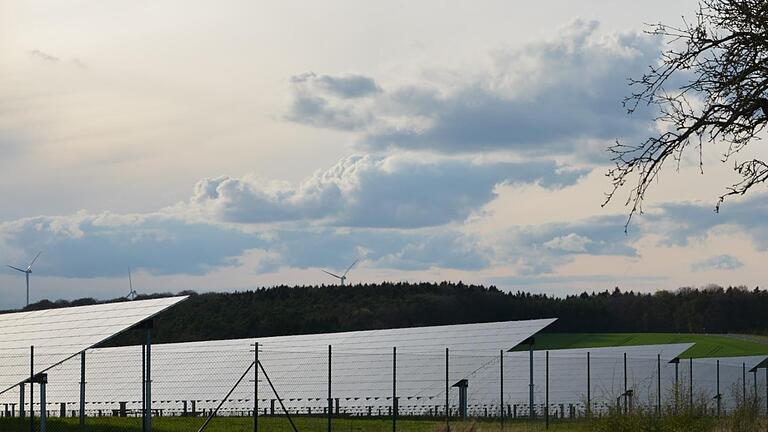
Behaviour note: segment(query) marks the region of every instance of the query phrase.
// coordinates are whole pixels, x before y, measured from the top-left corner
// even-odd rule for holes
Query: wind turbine
[[[35,262],[43,251],[39,251],[30,263],[25,270],[14,266],[8,265],[6,266],[20,272],[25,273],[26,285],[26,306],[30,305],[29,304],[29,278],[32,271],[32,267]]]
[[[137,293],[133,288],[132,283],[130,266],[128,269],[128,275],[130,291],[125,297],[126,299],[130,300],[134,300],[138,294]]]
[[[326,270],[322,270],[323,272],[340,280],[340,285],[343,287],[347,278],[347,275],[349,272],[355,265],[359,260],[355,260],[346,270],[341,276],[335,274],[327,271]]]

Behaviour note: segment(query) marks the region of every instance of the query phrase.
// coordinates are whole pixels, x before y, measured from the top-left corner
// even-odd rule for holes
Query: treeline
[[[741,287],[695,289],[685,288],[674,292],[660,291],[650,294],[616,290],[560,297],[520,292],[504,292],[493,286],[488,287],[445,282],[441,283],[387,283],[344,286],[280,286],[243,292],[197,294],[191,291],[189,299],[157,317],[154,341],[169,342],[331,332],[417,326],[454,324],[557,317],[558,321],[546,331],[553,332],[625,332],[768,333],[768,291]],[[82,299],[75,301],[41,302],[28,307],[34,309],[96,303],[94,299]],[[130,332],[112,343],[138,343],[140,334]]]

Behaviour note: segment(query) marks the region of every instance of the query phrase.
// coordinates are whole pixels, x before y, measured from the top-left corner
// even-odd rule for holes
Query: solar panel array
[[[555,321],[537,320],[396,329],[153,345],[152,354],[153,407],[169,415],[209,410],[216,406],[254,361],[253,343],[260,342],[259,358],[277,394],[261,371],[258,387],[260,409],[271,412],[278,397],[283,399],[289,410],[300,414],[321,413],[327,407],[329,370],[333,397],[340,413],[358,415],[387,415],[392,405],[393,379],[397,379],[397,395],[400,414],[443,415],[446,397],[445,388],[463,379],[468,380],[469,415],[498,415],[503,408],[508,416],[527,414],[530,364],[528,351],[506,352]],[[658,394],[657,385],[661,377],[663,400],[668,403],[675,387],[675,365],[669,362],[689,349],[693,344],[667,344],[549,351],[549,387],[550,413],[563,416],[584,412],[588,385],[593,411],[606,410],[624,391],[624,355],[627,359],[626,380],[638,403],[655,402]],[[141,406],[141,346],[88,349],[86,356],[86,409],[89,415],[113,415],[122,402],[130,412],[137,413]],[[63,403],[70,412],[79,409],[80,361],[76,358],[49,369],[48,399],[52,405]],[[734,406],[736,401],[724,389],[743,388],[742,365],[748,371],[766,359],[763,357],[721,358],[721,389],[724,410]],[[247,415],[255,403],[252,370],[247,379],[236,389],[223,406],[222,415]],[[697,396],[708,398],[714,395],[715,359],[695,359],[694,364],[694,386]],[[542,415],[546,383],[544,351],[534,351],[534,410]],[[684,359],[677,367],[682,392],[689,383],[688,364]],[[450,387],[447,399],[452,410],[458,406],[458,390]],[[16,389],[0,396],[0,403],[18,401]],[[766,384],[762,375],[747,375],[756,378],[760,387]],[[503,359],[503,401],[502,405],[501,355]],[[587,378],[587,352],[590,360],[589,382]],[[448,376],[446,381],[446,347],[448,351]],[[397,347],[395,371],[393,347]]]
[[[766,396],[766,378],[764,369],[756,369],[752,372],[755,367],[766,360],[768,356],[740,356],[738,357],[726,357],[695,359],[693,363],[693,391],[694,399],[706,401],[712,410],[716,406],[715,397],[718,393],[718,375],[717,370],[719,361],[719,389],[722,396],[721,407],[727,410],[733,409],[738,401],[742,399],[749,400],[750,397],[754,397],[754,391],[757,387],[757,396]],[[679,376],[684,400],[688,400],[691,378],[691,363],[686,359],[681,359],[679,366]]]
[[[662,381],[666,391],[673,381],[674,369],[668,362],[690,348],[693,344],[672,344],[553,350],[549,351],[549,398],[554,410],[564,409],[567,416],[571,405],[580,411],[584,411],[588,392],[591,399],[592,411],[600,411],[615,403],[617,397],[624,392],[624,354],[627,359],[627,388],[634,390],[636,399],[646,402],[655,398],[658,372],[658,359],[661,358]],[[530,361],[528,352],[514,352],[504,356],[505,405],[517,405],[522,412],[527,412],[529,408]],[[476,409],[484,405],[498,408],[500,404],[500,359],[468,376],[469,386],[469,400],[473,401]],[[534,392],[535,408],[538,413],[542,412],[547,384],[547,351],[534,351]],[[589,380],[587,356],[589,352]]]
[[[397,367],[399,391],[404,397],[428,400],[444,393],[445,381],[445,348],[451,351],[450,379],[458,380],[480,367],[491,353],[512,348],[552,323],[553,319],[364,331],[310,335],[260,338],[260,360],[282,398],[294,409],[318,409],[327,405],[328,345],[333,345],[332,364],[333,396],[340,399],[347,409],[360,400],[384,406],[391,400],[392,366],[392,346],[398,346]],[[254,360],[253,345],[256,339],[241,339],[153,345],[152,353],[153,407],[170,411],[181,411],[184,401],[195,401],[199,410],[214,407]],[[89,411],[114,409],[121,402],[126,402],[129,409],[139,409],[141,398],[141,346],[90,349],[86,356],[87,405]],[[69,361],[49,371],[48,400],[57,403],[63,402],[74,409],[78,404],[80,361]],[[243,385],[236,390],[225,410],[247,409],[252,406],[253,386]],[[258,388],[266,402],[276,397],[262,375]],[[7,400],[15,401],[14,395],[8,395]]]
[[[34,373],[44,372],[85,350],[157,314],[183,300],[186,296],[164,298],[83,306],[4,314],[0,315],[0,393],[5,392],[27,379],[30,375],[30,346],[34,346]]]

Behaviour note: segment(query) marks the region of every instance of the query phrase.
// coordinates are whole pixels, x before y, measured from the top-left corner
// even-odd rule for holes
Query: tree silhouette
[[[747,333],[768,334],[768,290],[712,286],[702,289],[684,288],[671,292],[640,293],[615,289],[558,297],[522,292],[505,292],[493,287],[450,282],[434,283],[383,283],[337,286],[279,286],[243,292],[191,294],[191,298],[157,316],[153,339],[157,343],[320,333],[402,327],[471,323],[558,317],[546,331],[563,332],[654,332]],[[27,310],[97,303],[93,298],[73,301],[44,301],[28,306]],[[128,332],[110,341],[109,345],[140,344],[145,334],[139,332]],[[152,294],[138,297],[151,298],[171,294]]]
[[[662,126],[661,132],[639,144],[616,143],[608,148],[615,166],[606,173],[612,180],[612,190],[607,194],[606,205],[623,187],[630,187],[625,205],[631,207],[627,225],[635,213],[642,213],[642,205],[648,189],[664,166],[671,161],[677,165],[686,152],[697,151],[701,171],[703,167],[703,143],[723,143],[723,162],[735,160],[735,155],[757,140],[768,119],[768,0],[702,0],[693,23],[684,22],[682,26],[659,24],[646,32],[664,39],[671,48],[661,54],[660,63],[650,66],[649,71],[639,79],[629,79],[633,93],[623,103],[631,114],[642,104],[658,109],[657,124]],[[768,180],[768,164],[762,160],[748,158],[734,163],[741,180],[727,187],[715,206],[716,212],[728,196],[745,194],[755,186]]]

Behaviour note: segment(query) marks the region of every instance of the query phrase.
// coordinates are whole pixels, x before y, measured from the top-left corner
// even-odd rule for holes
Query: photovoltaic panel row
[[[0,314],[0,363],[4,365],[0,370],[0,394],[22,382],[30,376],[30,347],[34,345],[34,373],[43,372],[77,354],[112,337],[184,300],[186,296],[93,305],[4,314]]]
[[[673,381],[673,366],[668,363],[694,345],[690,343],[671,344],[549,350],[549,376],[550,402],[561,404],[584,404],[588,393],[587,385],[593,402],[603,404],[613,401],[624,392],[624,354],[627,359],[627,384],[644,403],[655,393],[658,373],[658,359],[661,359],[662,382],[668,387]],[[530,361],[528,352],[512,352],[504,356],[505,403],[523,405],[529,403]],[[498,357],[468,377],[470,399],[498,405],[500,401],[500,361]],[[545,400],[547,351],[534,351],[534,393],[537,404]]]
[[[763,399],[766,395],[766,371],[757,367],[765,362],[768,356],[740,356],[736,357],[723,357],[699,359],[694,359],[692,367],[689,359],[681,359],[678,372],[680,384],[686,399],[689,395],[688,390],[692,385],[694,398],[698,400],[714,401],[719,389],[719,393],[722,397],[721,408],[728,409],[735,407],[737,401],[743,398],[750,398],[756,396]],[[753,395],[756,387],[757,394]],[[714,407],[714,402],[709,404]]]
[[[334,396],[346,402],[357,400],[376,400],[383,404],[391,395],[392,369],[392,347],[398,346],[398,376],[400,392],[407,398],[428,399],[445,392],[445,347],[451,350],[452,361],[450,379],[457,380],[480,367],[487,359],[485,355],[514,347],[555,320],[534,320],[325,334],[260,338],[260,360],[282,397],[290,404],[313,404],[324,407],[328,376],[328,345],[333,345],[332,374]],[[181,401],[200,401],[201,409],[221,398],[254,360],[253,345],[257,338],[153,345],[153,394],[157,401],[172,401],[167,408],[179,408]],[[90,349],[86,356],[87,399],[92,407],[113,405],[121,401],[138,406],[141,396],[141,346]],[[70,361],[49,372],[49,399],[75,404],[78,400],[79,361]],[[231,398],[235,400],[252,400],[252,386],[247,385],[237,389]],[[275,397],[263,376],[258,387],[266,398]]]

